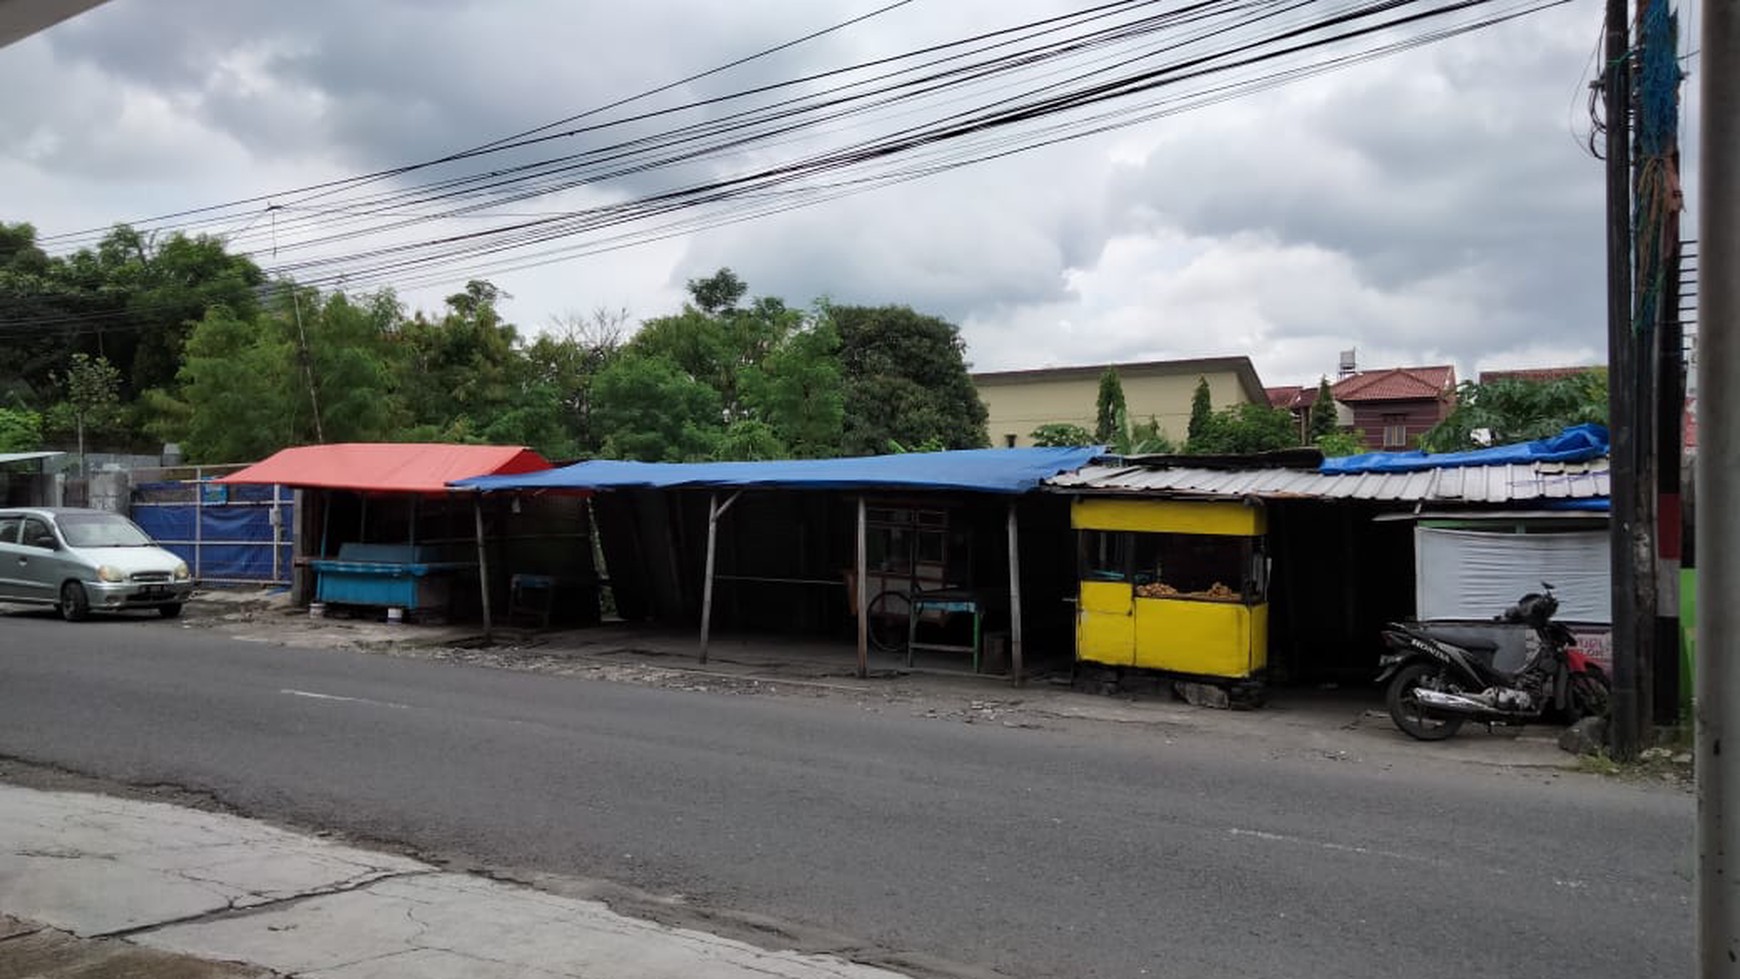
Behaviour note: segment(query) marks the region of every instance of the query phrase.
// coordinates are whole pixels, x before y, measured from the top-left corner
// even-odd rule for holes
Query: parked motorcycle
[[[1552,619],[1559,606],[1551,585],[1543,583],[1543,592],[1526,594],[1495,620],[1529,627],[1534,635],[1520,668],[1512,672],[1494,664],[1500,645],[1490,628],[1394,622],[1382,634],[1389,651],[1382,659],[1378,683],[1388,681],[1387,704],[1397,728],[1419,740],[1441,740],[1453,736],[1465,722],[1518,725],[1536,721],[1551,712],[1571,720],[1606,712],[1611,687],[1605,672],[1576,648],[1574,634]]]

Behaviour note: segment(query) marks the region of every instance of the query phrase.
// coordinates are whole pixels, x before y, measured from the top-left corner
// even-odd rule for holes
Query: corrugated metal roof
[[[0,464],[28,461],[43,460],[66,455],[66,453],[58,451],[35,451],[29,452],[0,453]]]
[[[1353,499],[1402,502],[1504,503],[1513,501],[1602,498],[1611,495],[1607,458],[1578,463],[1546,462],[1423,470],[1414,472],[1325,475],[1312,470],[1272,469],[1233,471],[1196,468],[1155,468],[1128,466],[1093,465],[1046,480],[1048,488],[1070,492],[1151,494],[1163,496],[1199,496],[1319,499]]]

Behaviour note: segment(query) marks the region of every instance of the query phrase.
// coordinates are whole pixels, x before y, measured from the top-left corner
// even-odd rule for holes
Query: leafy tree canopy
[[[39,413],[23,409],[0,408],[0,452],[28,452],[40,449],[42,442],[42,419]]]
[[[1248,403],[1228,407],[1210,415],[1200,427],[1199,433],[1189,438],[1185,451],[1192,454],[1246,454],[1277,450],[1297,445],[1297,432],[1290,412],[1265,405]]]
[[[839,336],[844,408],[843,455],[870,455],[889,451],[891,445],[911,446],[933,444],[950,450],[988,446],[987,412],[967,371],[964,343],[955,325],[904,306],[828,306],[823,310]]]
[[[1350,432],[1334,432],[1318,437],[1314,444],[1325,457],[1342,457],[1360,454],[1366,451],[1364,444],[1364,433],[1361,429]]]
[[[1030,435],[1037,447],[1081,447],[1097,444],[1094,435],[1082,426],[1071,423],[1047,423],[1033,430]]]
[[[1521,378],[1502,378],[1486,384],[1466,382],[1458,387],[1457,404],[1449,416],[1422,436],[1421,447],[1434,452],[1455,451],[1489,445],[1511,444],[1555,435],[1568,425],[1592,422],[1608,423],[1608,377],[1605,367],[1546,381]]]

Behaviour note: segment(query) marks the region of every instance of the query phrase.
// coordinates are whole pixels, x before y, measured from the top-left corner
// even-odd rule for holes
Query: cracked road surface
[[[1506,771],[1435,761],[1428,744],[1402,757],[1330,759],[1206,732],[1115,725],[1026,729],[915,718],[870,699],[722,696],[342,652],[259,646],[151,620],[106,620],[72,626],[32,615],[0,618],[0,754],[125,783],[169,783],[278,822],[410,847],[427,860],[620,884],[616,907],[712,931],[761,929],[767,946],[835,949],[903,971],[961,972],[952,963],[1017,976],[1265,976],[1668,975],[1690,970],[1690,798],[1682,792],[1538,770]],[[423,878],[372,883],[365,889],[413,895]]]

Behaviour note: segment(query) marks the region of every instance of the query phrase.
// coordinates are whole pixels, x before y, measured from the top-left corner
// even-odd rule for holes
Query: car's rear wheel
[[[181,603],[177,602],[162,604],[157,607],[158,612],[161,617],[168,619],[172,619],[180,616],[183,607]]]
[[[88,618],[89,612],[88,596],[82,584],[76,581],[68,581],[61,588],[59,610],[64,620],[70,622],[80,622]]]

